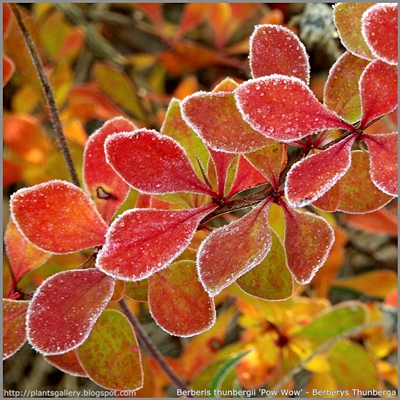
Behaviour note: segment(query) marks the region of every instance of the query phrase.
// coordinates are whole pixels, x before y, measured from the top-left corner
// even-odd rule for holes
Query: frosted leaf
[[[372,180],[375,185],[386,194],[394,196],[398,196],[398,133],[396,133],[377,135],[370,135],[364,134],[362,138],[367,144],[370,151],[370,171]]]
[[[268,252],[271,246],[271,238],[268,223],[268,212],[271,201],[269,198],[240,219],[230,224],[215,230],[203,241],[199,249],[197,259],[197,267],[200,280],[206,290],[210,295],[215,296],[232,283],[239,277],[261,262]]]
[[[33,348],[45,355],[61,354],[76,348],[85,341],[97,319],[112,297],[115,283],[114,279],[93,268],[85,270],[77,270],[61,272],[46,279],[36,291],[29,305],[27,313],[27,337]]]
[[[139,209],[129,210],[120,215],[111,225],[106,237],[106,242],[98,254],[97,263],[98,268],[107,274],[119,279],[129,281],[142,280],[165,268],[186,249],[196,231],[199,222],[209,213],[216,209],[217,205],[210,205],[200,208],[185,210],[173,210]]]
[[[111,165],[124,181],[142,193],[155,194],[162,194],[178,192],[188,192],[204,194],[214,196],[215,194],[196,174],[182,146],[170,137],[160,134],[154,130],[140,129],[130,133],[121,133],[110,136],[105,142],[106,160]]]
[[[284,241],[287,260],[287,265],[293,276],[298,283],[304,285],[310,282],[316,273],[326,261],[335,239],[334,230],[323,218],[308,212],[301,212],[287,206],[286,202],[281,199],[280,204],[284,213],[285,223],[285,228]]]
[[[3,360],[7,359],[17,352],[22,347],[26,340],[26,336],[25,321],[27,308],[29,304],[29,301],[3,299]]]
[[[344,47],[356,56],[369,60],[373,60],[374,57],[362,34],[362,15],[366,10],[376,3],[339,3],[333,6],[333,17],[334,23],[338,30],[339,37]]]
[[[371,7],[362,14],[362,34],[373,55],[377,58],[389,64],[398,65],[398,4],[383,3],[385,4],[377,4]]]
[[[363,130],[369,123],[377,118],[390,113],[398,107],[398,70],[396,66],[390,65],[380,60],[375,60],[368,65],[363,72],[359,81],[361,100],[362,114],[360,126]]]
[[[369,61],[355,56],[347,51],[339,57],[329,71],[329,75],[324,87],[324,103],[327,108],[335,112],[348,122],[354,123],[360,120],[361,114],[361,104],[359,88],[359,81],[361,74],[369,63]]]
[[[251,74],[255,78],[275,74],[294,76],[302,80],[307,84],[309,83],[310,68],[307,53],[304,45],[292,31],[285,27],[277,25],[264,24],[256,26],[250,38],[250,56],[249,54]]]
[[[253,128],[269,138],[283,142],[289,142],[300,139],[317,131],[335,128],[353,130],[352,126],[339,118],[335,113],[328,110],[321,104],[306,84],[298,78],[279,75],[271,75],[266,77],[249,80],[240,85],[235,92],[238,107],[245,121]],[[254,89],[259,86],[259,90]],[[261,92],[265,95],[260,96]]]
[[[181,106],[183,118],[187,123],[211,149],[218,151],[223,151],[231,153],[242,153],[251,151],[273,143],[249,126],[243,119],[237,108],[233,92],[228,92],[197,92],[183,99]]]
[[[351,135],[345,139],[325,150],[311,155],[295,163],[290,170],[287,176],[285,188],[285,196],[289,204],[293,207],[303,207],[312,203],[326,193],[329,189],[333,187],[336,183],[346,172],[349,168],[351,162],[350,151],[356,137],[356,135]]]
[[[350,168],[337,184],[339,184],[340,200],[337,210],[347,213],[367,213],[372,212],[381,208],[394,198],[386,194],[379,189],[371,180],[370,165],[370,157],[367,151],[351,151],[352,160]]]
[[[53,180],[27,188],[20,189],[11,196],[10,203],[11,215],[19,230],[28,241],[45,251],[62,254],[76,252],[83,249],[103,244],[107,226],[90,198],[83,190],[68,182],[57,180]]]
[[[83,182],[87,191],[92,197],[96,205],[104,220],[109,224],[114,214],[126,199],[129,191],[129,187],[106,161],[104,149],[104,143],[107,137],[115,133],[124,132],[132,132],[137,128],[128,120],[122,117],[117,117],[108,121],[99,129],[91,135],[85,145],[84,156],[84,163],[82,172]]]
[[[149,278],[149,297],[148,297],[150,313],[161,328],[170,334],[182,337],[188,337],[199,334],[207,330],[215,323],[216,317],[216,313],[214,301],[205,291],[198,279],[195,262],[184,260],[172,264],[167,268],[154,275]]]

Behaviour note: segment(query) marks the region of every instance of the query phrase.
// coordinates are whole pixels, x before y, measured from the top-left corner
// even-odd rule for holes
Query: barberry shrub
[[[307,285],[324,265],[335,242],[335,231],[328,213],[364,214],[379,210],[397,196],[397,132],[387,131],[378,124],[384,118],[394,124],[393,112],[397,107],[397,4],[342,4],[334,6],[334,20],[345,51],[332,67],[320,102],[309,87],[310,67],[305,47],[291,30],[283,26],[266,24],[256,26],[250,40],[250,79],[240,83],[228,77],[209,92],[198,91],[182,100],[172,99],[160,130],[138,128],[125,117],[113,117],[91,135],[85,146],[83,158],[83,189],[63,180],[53,180],[15,191],[10,200],[11,219],[5,233],[5,245],[13,275],[4,304],[4,358],[10,357],[27,341],[50,362],[64,371],[89,378],[107,389],[139,389],[143,383],[142,358],[134,330],[125,316],[115,309],[115,304],[125,296],[134,300],[148,302],[149,311],[158,325],[172,336],[190,337],[210,330],[216,323],[215,297],[233,284],[254,298],[256,303],[291,299],[295,285]],[[365,322],[366,312],[364,305],[356,303],[334,309],[296,333],[297,337],[319,343]],[[29,298],[17,285],[27,273],[42,265],[54,254],[83,252],[89,260],[76,269],[59,272],[44,280]],[[217,227],[214,223],[220,216],[244,209],[243,214],[231,214],[230,222]],[[341,343],[331,357],[332,364],[340,352],[351,351],[351,344]],[[128,194],[138,193],[134,204]],[[340,317],[343,324],[330,329]]]

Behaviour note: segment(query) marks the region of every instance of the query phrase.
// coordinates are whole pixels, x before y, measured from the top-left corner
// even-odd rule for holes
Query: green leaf
[[[4,299],[3,302],[3,360],[10,357],[18,351],[26,341],[26,332],[25,323],[27,308],[30,302],[26,301],[19,301],[8,299]]]
[[[205,169],[210,155],[206,147],[203,142],[198,136],[185,122],[182,117],[180,101],[176,99],[172,99],[170,103],[162,126],[159,132],[168,136],[176,140],[184,148],[192,166],[200,177],[201,175],[201,170],[199,166],[199,161]]]
[[[341,389],[346,389],[353,393],[352,389],[367,390],[376,389],[379,385],[380,380],[375,363],[369,354],[360,345],[346,341],[342,341],[335,344],[328,358],[331,365],[331,371]]]
[[[208,329],[215,323],[216,315],[214,301],[205,291],[198,279],[194,261],[189,261],[183,260],[172,264],[167,268],[153,275],[149,279],[149,305],[150,311],[154,319],[164,330],[173,335],[186,337],[201,333]]]
[[[361,116],[361,106],[359,90],[359,80],[362,73],[370,61],[355,56],[349,52],[345,52],[335,63],[329,71],[329,75],[324,88],[324,103],[330,110],[335,112],[348,122],[353,123],[360,120]]]
[[[344,176],[339,180],[340,200],[338,210],[347,213],[366,213],[374,211],[381,208],[390,201],[393,197],[386,194],[379,190],[371,180],[370,171],[370,156],[366,151],[351,151],[351,166]]]
[[[327,311],[324,311],[315,317],[311,322],[298,332],[294,336],[307,338],[311,340],[316,344],[319,345],[327,341],[332,338],[337,336],[350,329],[363,324],[365,321],[367,309],[362,303],[354,301],[350,301],[331,308]]]
[[[93,68],[93,75],[94,79],[99,85],[102,91],[106,94],[117,104],[129,112],[138,119],[145,121],[147,117],[142,108],[137,93],[135,86],[129,77],[120,69],[110,64],[103,62],[96,62]]]
[[[136,390],[142,387],[143,383],[143,376],[140,351],[136,337],[133,329],[129,322],[123,314],[115,310],[108,309],[103,311],[93,328],[91,333],[86,341],[77,349],[77,353],[80,363],[90,379],[102,387],[113,390]]]
[[[243,358],[253,350],[253,349],[243,351],[234,357],[226,361],[219,367],[217,372],[210,384],[210,389],[211,393],[210,397],[215,398],[215,392],[220,389],[222,383],[226,377],[240,361]]]
[[[280,240],[275,232],[271,229],[272,243],[270,251],[261,263],[239,278],[235,281],[245,293],[267,300],[283,300],[292,296],[293,290],[293,279],[286,265],[286,260],[284,248]]]

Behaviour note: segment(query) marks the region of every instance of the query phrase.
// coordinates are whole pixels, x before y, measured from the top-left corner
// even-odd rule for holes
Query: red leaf
[[[168,266],[172,261],[182,253],[189,244],[195,232],[200,221],[209,213],[215,209],[217,205],[211,205],[200,208],[185,210],[170,210],[138,209],[130,210],[120,215],[112,224],[107,235],[106,243],[97,256],[97,265],[102,271],[119,279],[132,281],[144,279]]]
[[[334,185],[331,188],[315,201],[312,204],[312,206],[317,208],[326,212],[332,212],[336,211],[340,201],[340,199],[339,182]]]
[[[239,158],[235,177],[229,192],[226,196],[226,200],[230,199],[231,197],[240,192],[247,189],[254,188],[260,185],[267,183],[266,178],[242,155],[240,155]]]
[[[373,183],[381,190],[385,193],[390,195],[397,196],[398,192],[398,133],[384,134],[376,134],[372,135],[366,134],[362,135],[362,138],[368,146],[370,153],[370,170]]]
[[[247,154],[245,156],[268,180],[271,184],[273,188],[277,190],[279,187],[279,176],[286,164],[287,160],[287,156],[286,145],[282,144],[275,144]]]
[[[362,116],[360,125],[363,129],[372,121],[377,118],[387,114],[396,109],[398,105],[398,73],[397,66],[393,66],[379,60],[375,60],[368,65],[362,74],[360,80],[360,88],[362,111]]]
[[[367,213],[375,211],[381,208],[394,198],[384,193],[373,184],[370,174],[370,155],[364,151],[352,151],[351,154],[352,161],[349,169],[339,182],[340,202],[337,210],[347,213]]]
[[[3,299],[3,360],[10,357],[18,351],[26,341],[26,335],[25,322],[26,314],[29,303],[28,301],[19,301],[7,299]]]
[[[17,228],[14,222],[10,219],[4,237],[7,255],[16,281],[17,282],[28,272],[42,265],[51,257],[51,253],[44,252],[26,240],[26,239]]]
[[[93,202],[81,189],[67,182],[54,180],[27,188],[21,189],[12,195],[10,205],[12,216],[18,227],[30,242],[43,250],[55,253],[68,253],[75,252],[104,243],[107,226],[97,211]]]
[[[98,317],[106,306],[113,293],[115,283],[114,279],[104,274],[99,270],[93,269],[65,271],[52,276],[44,281],[36,291],[28,308],[27,329],[28,339],[35,349],[45,355],[61,354],[77,348],[85,341]]]
[[[348,122],[354,123],[360,120],[361,116],[361,104],[359,86],[359,80],[362,73],[370,61],[355,56],[347,51],[341,56],[337,60],[330,70],[329,75],[324,88],[324,103],[328,109],[335,112]]]
[[[267,200],[238,220],[221,228],[214,230],[202,243],[199,249],[197,263],[199,277],[207,292],[214,296],[232,283],[239,277],[247,272],[262,261],[268,252],[271,246],[271,238],[268,225],[268,213],[271,200]]]
[[[310,282],[316,273],[324,263],[328,256],[335,239],[334,230],[323,218],[311,213],[298,211],[287,206],[285,202],[281,200],[280,204],[284,213],[285,221],[285,237],[284,241],[287,260],[287,265],[294,278],[299,284],[304,285]]]
[[[239,86],[235,93],[239,108],[243,115],[244,120],[249,123],[251,127],[269,138],[284,142],[288,142],[300,139],[314,132],[331,128],[353,129],[351,125],[342,120],[335,114],[323,106],[304,82],[297,78],[278,75],[271,76],[249,80]]]
[[[215,194],[206,184],[199,179],[192,167],[183,148],[176,141],[153,130],[141,129],[131,133],[120,133],[108,138],[105,143],[106,159],[125,181],[139,191],[150,194],[161,194],[177,192],[191,192],[214,196]]]
[[[205,291],[198,278],[194,261],[178,261],[171,265],[166,269],[155,274],[149,278],[149,308],[152,315],[155,320],[160,327],[172,335],[184,337],[187,337],[202,333],[207,330],[215,323],[216,315],[214,301]]]
[[[49,362],[49,363],[62,371],[74,376],[78,376],[87,377],[86,373],[82,368],[79,362],[78,358],[76,354],[76,350],[72,350],[65,353],[57,355],[45,356],[45,360]]]
[[[304,45],[292,31],[285,27],[278,25],[271,25],[267,24],[256,26],[250,40],[250,56],[249,54],[251,73],[254,78],[275,74],[297,77],[302,80],[307,84],[309,83],[310,73],[310,69],[307,52]]]
[[[377,4],[369,8],[362,16],[362,32],[364,37],[374,56],[390,64],[398,65],[398,5],[385,3],[386,4]]]
[[[133,328],[125,316],[118,311],[106,309],[98,318],[86,341],[77,349],[77,353],[80,364],[90,379],[104,388],[116,390],[136,390],[142,387],[143,383],[143,373],[141,365],[141,358],[139,346]]]
[[[292,296],[293,292],[293,279],[286,265],[285,251],[279,238],[275,232],[271,230],[272,244],[270,251],[261,263],[239,278],[235,281],[243,291],[249,294],[269,301],[282,300],[286,299]]]
[[[355,139],[355,135],[351,135],[326,150],[311,155],[295,163],[290,170],[287,176],[285,191],[285,195],[290,205],[294,207],[302,207],[311,203],[318,199],[334,186],[350,167],[351,160],[350,153],[352,145]]]
[[[225,192],[227,176],[229,168],[234,158],[233,154],[226,153],[219,151],[214,151],[213,149],[209,149],[215,168],[218,186],[218,192],[220,197],[223,197]]]
[[[107,138],[114,133],[127,132],[133,132],[136,128],[134,124],[122,117],[118,117],[108,121],[98,130],[91,135],[86,144],[84,154],[83,179],[86,188],[88,192],[92,197],[98,210],[106,222],[109,223],[115,213],[128,196],[129,187],[106,161],[104,149],[104,143]]]
[[[182,111],[184,119],[188,124],[202,139],[208,146],[215,150],[233,153],[242,153],[254,150],[272,143],[272,141],[266,138],[252,128],[245,122],[236,105],[234,94],[230,92],[222,92],[197,92],[183,100],[182,105]]]

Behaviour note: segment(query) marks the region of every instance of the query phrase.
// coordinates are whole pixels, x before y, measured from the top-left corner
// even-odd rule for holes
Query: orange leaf
[[[24,188],[14,193],[10,201],[11,213],[17,225],[30,242],[43,250],[55,253],[64,253],[75,252],[104,243],[107,226],[96,209],[93,203],[83,190],[67,182],[54,180],[28,188]]]
[[[16,115],[5,115],[3,122],[3,137],[4,141],[9,148],[25,161],[36,164],[40,164],[44,162],[51,146],[44,134],[38,119],[30,115],[22,114],[18,114]]]

